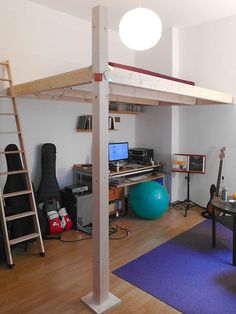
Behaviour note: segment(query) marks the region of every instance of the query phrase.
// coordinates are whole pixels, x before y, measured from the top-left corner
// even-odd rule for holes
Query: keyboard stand
[[[121,169],[120,170],[119,172],[111,171],[109,174],[109,180],[113,183],[110,185],[117,187],[122,187],[134,185],[142,182],[154,180],[166,177],[166,174],[158,171],[162,166],[161,164],[157,164],[159,165],[149,166],[144,166],[141,168],[133,169],[129,168],[125,168]],[[92,180],[92,173],[91,168],[89,172],[87,169],[82,169],[84,168],[79,165],[74,165],[73,170],[73,180],[74,184],[81,184],[85,181],[87,182]],[[138,176],[143,174],[143,175],[147,174],[147,178],[145,178],[135,181],[128,180],[129,177],[137,175]],[[114,179],[114,182],[111,181]],[[116,178],[117,180],[117,185],[116,182]]]

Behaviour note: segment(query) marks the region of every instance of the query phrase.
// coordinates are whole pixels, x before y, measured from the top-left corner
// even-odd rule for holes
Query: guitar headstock
[[[222,160],[225,158],[225,153],[226,147],[222,147],[220,151],[219,157],[221,161]]]

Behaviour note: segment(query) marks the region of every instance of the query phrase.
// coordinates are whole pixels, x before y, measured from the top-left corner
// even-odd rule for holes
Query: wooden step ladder
[[[5,248],[7,260],[8,267],[13,269],[13,265],[14,267],[11,250],[11,246],[32,239],[36,239],[38,244],[40,256],[44,256],[45,252],[38,218],[34,194],[30,177],[27,162],[26,154],[24,146],[23,136],[21,127],[19,117],[16,100],[12,77],[11,69],[9,61],[4,62],[0,62],[0,66],[6,69],[7,78],[0,78],[0,82],[4,82],[9,83],[9,94],[5,95],[0,93],[0,99],[4,98],[11,99],[11,103],[13,107],[12,112],[0,113],[0,116],[13,116],[15,120],[16,126],[16,132],[8,131],[4,132],[0,132],[0,135],[5,134],[16,134],[19,141],[19,145],[20,149],[16,151],[0,151],[0,154],[20,154],[21,156],[23,166],[23,170],[6,172],[0,172],[0,176],[5,176],[12,175],[20,173],[24,174],[26,179],[27,189],[22,191],[19,191],[12,193],[3,194],[0,187],[0,217]],[[33,220],[34,228],[34,233],[29,234],[13,239],[9,239],[9,235],[8,231],[7,222],[23,218],[32,216]],[[31,209],[28,211],[9,216],[5,216],[5,199],[8,198],[17,196],[27,194],[29,195],[30,205]]]

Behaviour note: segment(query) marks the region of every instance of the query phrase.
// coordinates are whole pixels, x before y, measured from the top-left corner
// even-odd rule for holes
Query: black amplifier
[[[66,207],[68,214],[70,217],[73,223],[73,229],[77,231],[79,227],[82,226],[86,225],[92,222],[92,198],[91,187],[90,189],[88,185],[80,185],[76,184],[78,185],[73,185],[65,187],[65,189],[61,191],[62,201],[64,207]]]
[[[82,185],[77,184],[75,185],[70,185],[65,187],[65,191],[75,195],[89,193],[87,192],[91,192],[91,190],[90,190],[88,185],[86,185],[82,184]]]
[[[143,148],[132,148],[130,149],[129,150],[129,160],[132,162],[138,162],[144,164],[150,162],[150,159],[153,159],[153,149]]]

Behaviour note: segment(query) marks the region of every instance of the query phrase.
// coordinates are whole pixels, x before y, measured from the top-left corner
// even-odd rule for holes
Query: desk
[[[224,225],[232,230],[233,234],[233,249],[232,247],[233,253],[233,257],[232,262],[235,267],[236,265],[236,204],[234,205],[228,202],[223,203],[219,198],[220,197],[215,197],[212,201],[212,209],[213,207],[212,214],[212,247],[214,248],[216,245],[216,221],[218,221]],[[216,210],[217,210],[223,213],[224,214],[229,215],[231,216],[216,216],[215,211]]]
[[[118,172],[113,171],[109,173],[109,203],[122,198],[122,204],[123,208],[125,193],[125,188],[136,184],[148,181],[160,179],[166,177],[166,174],[158,171],[162,165],[147,166],[144,166],[140,168],[132,169],[134,168],[123,168]],[[92,167],[83,167],[79,164],[75,164],[73,167],[73,184],[87,184],[92,188]],[[110,214],[115,212],[110,207]]]

